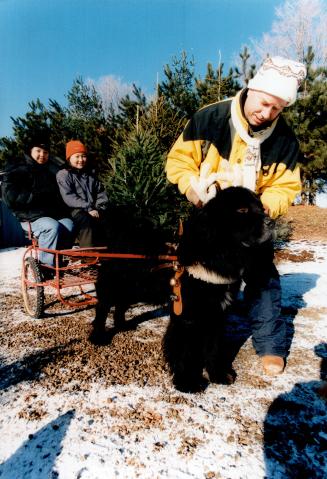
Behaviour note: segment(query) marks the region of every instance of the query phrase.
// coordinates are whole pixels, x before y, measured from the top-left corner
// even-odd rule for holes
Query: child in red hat
[[[87,150],[84,144],[77,140],[71,140],[66,145],[66,159],[68,162],[68,167],[59,171],[56,176],[61,195],[64,201],[70,208],[72,217],[78,233],[80,247],[88,247],[97,246],[105,243],[105,234],[103,224],[103,214],[108,205],[108,197],[102,184],[95,176],[88,166]]]

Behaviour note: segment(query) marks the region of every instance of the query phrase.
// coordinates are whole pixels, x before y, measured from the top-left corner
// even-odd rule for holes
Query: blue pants
[[[62,249],[71,248],[73,241],[73,221],[69,218],[63,218],[58,221],[50,217],[42,217],[30,223],[32,232],[38,240],[39,246],[40,248],[55,249]],[[39,258],[41,263],[51,266],[54,266],[54,255],[46,252],[40,252]],[[22,228],[26,231],[28,231],[28,223],[22,222]]]
[[[246,284],[244,292],[244,297],[248,307],[248,315],[251,323],[252,331],[252,340],[255,351],[259,356],[268,355],[274,355],[286,357],[288,353],[287,333],[285,320],[281,319],[280,315],[281,311],[281,288],[279,274],[273,262],[273,245],[269,242],[252,249],[251,251],[249,264],[244,273],[244,280]]]

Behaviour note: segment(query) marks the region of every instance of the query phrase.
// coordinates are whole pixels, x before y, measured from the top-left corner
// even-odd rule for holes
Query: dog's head
[[[180,245],[181,261],[185,257],[186,265],[190,260],[201,261],[204,256],[208,257],[226,249],[238,251],[242,248],[247,248],[272,239],[274,231],[274,222],[265,213],[261,202],[257,195],[244,187],[231,187],[218,191],[216,196],[200,209],[193,214],[185,225],[184,232]]]
[[[239,243],[246,247],[265,242],[273,238],[274,230],[274,222],[265,212],[262,204],[258,196],[247,188],[239,187],[230,187],[226,189],[219,191],[214,199],[208,203],[204,214],[212,219],[216,216],[224,227],[227,235],[231,235],[230,240],[236,243]]]

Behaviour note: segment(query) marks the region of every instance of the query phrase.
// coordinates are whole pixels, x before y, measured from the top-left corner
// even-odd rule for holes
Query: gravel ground
[[[51,291],[47,291],[48,308],[46,317],[38,320],[30,318],[24,313],[19,288],[20,258],[22,250],[0,251],[1,274],[0,365],[0,427],[4,440],[0,444],[0,477],[5,479],[46,478],[169,478],[173,479],[194,478],[326,478],[327,422],[325,400],[320,392],[326,372],[326,343],[321,342],[327,333],[327,267],[327,242],[293,242],[278,254],[278,267],[282,275],[283,297],[283,315],[292,337],[292,347],[285,373],[274,379],[262,375],[259,361],[252,348],[248,323],[239,310],[229,321],[228,338],[235,354],[234,367],[237,375],[236,382],[231,386],[210,385],[203,394],[184,394],[174,391],[161,351],[161,343],[168,319],[166,306],[133,305],[128,312],[130,330],[115,335],[110,345],[99,347],[93,345],[87,340],[95,310],[66,311],[55,303]],[[106,325],[110,328],[113,320],[110,316]]]

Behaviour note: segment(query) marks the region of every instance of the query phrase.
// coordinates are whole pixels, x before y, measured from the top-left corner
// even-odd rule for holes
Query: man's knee
[[[280,281],[279,277],[272,277],[263,284],[246,284],[244,289],[243,296],[245,304],[249,310],[255,308],[258,312],[258,310],[265,311],[277,308],[278,310],[280,307],[282,294]]]

